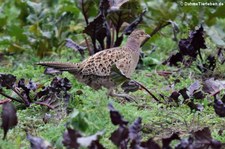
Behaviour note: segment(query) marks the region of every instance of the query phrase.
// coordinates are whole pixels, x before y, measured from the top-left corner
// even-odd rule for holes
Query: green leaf
[[[130,1],[123,4],[120,8],[121,9],[115,9],[117,10],[110,11],[107,17],[110,21],[112,21],[113,24],[117,31],[119,31],[119,30],[123,23],[130,23],[136,19],[142,12],[142,9],[139,1],[137,0],[130,0]]]
[[[29,1],[27,1],[27,4],[29,8],[30,8],[32,13],[40,13],[42,10],[42,3],[38,3]]]
[[[27,37],[24,33],[23,27],[22,29],[20,26],[11,25],[13,26],[8,27],[8,32],[10,36],[12,36],[16,37],[16,39],[23,42],[27,42]]]
[[[74,130],[79,130],[84,131],[88,128],[88,124],[85,114],[78,111],[79,110],[74,109],[70,116],[70,119],[69,123],[72,127]]]
[[[206,29],[206,32],[215,44],[220,47],[225,47],[225,40],[224,42],[225,35],[224,31],[218,27],[214,26],[213,26],[208,29]]]
[[[12,38],[9,36],[4,36],[0,38],[0,45],[8,45],[12,42]]]
[[[178,11],[178,5],[176,3],[168,2],[162,1],[164,0],[160,0],[158,1],[153,1],[147,2],[148,7],[150,15],[149,13],[149,15],[154,21],[160,23],[158,22],[162,22],[170,20],[174,20],[177,16],[179,14]]]
[[[7,17],[2,15],[0,15],[0,32],[4,31],[3,30],[3,28],[7,23]],[[0,13],[1,13],[1,12],[0,11]]]
[[[78,17],[80,13],[79,9],[75,6],[73,5],[69,5],[65,6],[62,6],[64,7],[60,8],[59,13],[62,14],[64,12],[69,12],[73,14],[75,18],[79,18]]]
[[[40,36],[41,34],[41,30],[38,24],[34,24],[28,27],[30,28],[28,29],[29,31],[30,32],[37,36]]]
[[[76,3],[78,8],[79,8],[83,15],[85,19],[86,23],[90,22],[87,20],[91,17],[93,17],[97,15],[98,9],[98,3],[92,0],[77,0]]]
[[[225,18],[225,12],[224,14],[225,7],[225,3],[223,6],[219,6],[216,10],[212,15],[213,16],[217,18]]]

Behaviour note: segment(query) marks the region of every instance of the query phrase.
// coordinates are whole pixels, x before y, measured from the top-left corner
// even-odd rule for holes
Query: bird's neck
[[[130,38],[129,37],[126,44],[126,48],[127,47],[133,51],[139,52],[140,50],[140,44],[141,46],[140,42],[137,41],[137,40]]]

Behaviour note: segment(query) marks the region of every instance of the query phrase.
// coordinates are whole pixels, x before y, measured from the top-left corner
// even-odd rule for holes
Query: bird
[[[150,38],[150,35],[146,33],[140,29],[136,29],[128,36],[126,44],[120,47],[115,47],[103,50],[89,57],[81,62],[76,63],[64,62],[40,62],[36,64],[49,67],[62,71],[66,71],[74,75],[77,80],[87,85],[96,90],[100,89],[100,88],[104,87],[108,89],[108,95],[114,97],[118,97],[127,99],[132,101],[132,97],[127,94],[121,94],[115,93],[117,86],[123,82],[116,82],[113,78],[114,71],[118,70],[120,74],[126,78],[131,78],[131,76],[135,70],[138,63],[141,52],[141,46],[146,40]]]

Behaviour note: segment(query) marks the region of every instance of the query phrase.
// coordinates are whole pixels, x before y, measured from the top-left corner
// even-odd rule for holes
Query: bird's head
[[[129,39],[134,40],[140,44],[140,45],[144,43],[143,42],[150,38],[150,35],[146,33],[142,30],[138,29],[135,30],[130,34]]]

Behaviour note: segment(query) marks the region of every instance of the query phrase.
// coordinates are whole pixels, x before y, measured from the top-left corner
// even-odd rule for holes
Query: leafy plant
[[[36,92],[38,88],[38,84],[30,80],[27,84],[26,82],[23,78],[18,81],[18,84],[16,81],[16,77],[10,74],[0,74],[0,94],[8,98],[25,106],[25,107],[29,107],[32,103],[41,105],[46,106],[51,109],[54,109],[57,104],[56,104],[61,98],[67,101],[69,100],[70,96],[67,91],[71,89],[71,84],[67,78],[62,79],[60,78],[55,77],[52,81],[50,85],[46,87],[43,87],[40,91]],[[6,94],[3,89],[14,91],[12,92],[16,93],[19,98],[20,99],[18,99]],[[35,93],[35,95],[32,94]]]
[[[123,40],[123,35],[126,35],[131,33],[137,26],[142,20],[142,18],[145,12],[141,13],[141,8],[140,4],[137,0],[125,1],[120,1],[119,3],[115,1],[109,0],[101,0],[98,7],[99,11],[96,13],[97,4],[94,2],[90,0],[81,0],[77,2],[78,9],[79,8],[80,9],[84,17],[84,19],[86,23],[86,27],[85,27],[83,32],[89,36],[91,40],[92,46],[89,44],[86,45],[89,51],[90,56],[91,55],[97,52],[107,48],[115,47],[120,46]],[[128,23],[129,24],[125,29],[121,29],[121,28],[124,23]],[[93,16],[91,15],[96,14],[96,16],[90,22],[90,20]],[[93,10],[95,10],[95,13],[93,13]]]
[[[113,125],[119,125],[117,129],[111,133],[109,140],[119,148],[129,148],[134,149],[139,148],[150,149],[171,148],[171,142],[175,140],[179,140],[175,148],[176,149],[200,148],[209,148],[209,147],[218,149],[223,148],[225,144],[213,139],[211,135],[210,129],[207,127],[191,132],[188,138],[181,138],[180,132],[175,132],[170,135],[161,138],[162,147],[153,139],[155,138],[150,138],[145,141],[142,140],[142,118],[138,117],[132,124],[128,125],[128,121],[124,120],[123,116],[110,104],[108,106],[110,114],[110,118]],[[66,131],[63,133],[63,137],[62,144],[67,148],[76,148],[85,147],[90,149],[93,148],[102,149],[106,148],[99,142],[102,135],[103,137],[103,132],[98,132],[93,135],[84,137],[80,131],[73,128],[67,127]],[[51,146],[43,142],[46,142],[42,139],[37,137],[32,137],[28,134],[28,139],[31,143],[32,146],[40,146],[40,144],[46,145]]]
[[[72,20],[77,20],[79,15],[79,11],[75,5],[71,5],[71,2],[66,0],[61,2],[61,3],[56,1],[40,3],[29,1],[25,1],[20,0],[16,1],[8,1],[3,3],[2,8],[3,14],[5,14],[12,9],[20,13],[15,14],[9,14],[9,17],[4,17],[4,23],[2,28],[2,32],[6,32],[4,38],[2,38],[1,42],[9,53],[22,52],[26,51],[30,49],[35,50],[38,56],[42,57],[49,54],[60,46],[61,42],[63,42],[68,36],[70,34],[76,30],[71,30],[71,26]],[[15,15],[15,17],[11,15]],[[13,24],[10,22],[14,22]]]

